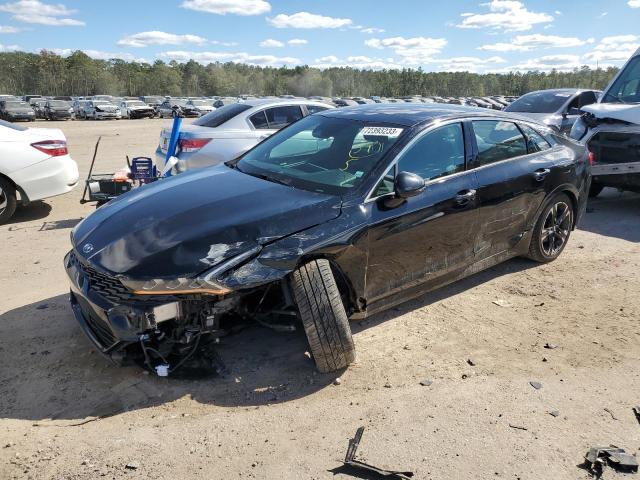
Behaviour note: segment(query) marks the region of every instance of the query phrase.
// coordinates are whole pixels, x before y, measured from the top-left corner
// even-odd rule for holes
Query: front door
[[[371,225],[368,233],[369,255],[366,282],[367,297],[370,302],[396,292],[408,286],[432,281],[437,284],[474,261],[474,246],[478,220],[475,172],[466,170],[468,147],[466,149],[462,123],[452,123],[427,132],[409,145],[400,155],[397,164],[377,188],[373,196],[379,196],[371,205]],[[409,198],[401,206],[391,209],[384,205],[391,189],[394,172],[406,171],[422,176],[427,184],[426,189],[419,195]]]

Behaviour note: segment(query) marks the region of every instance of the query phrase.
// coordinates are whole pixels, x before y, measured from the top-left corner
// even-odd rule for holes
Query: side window
[[[314,105],[306,105],[307,110],[309,114],[310,115],[323,111],[327,110],[328,108],[326,107]]]
[[[390,194],[394,192],[394,183],[396,171],[396,166],[394,165],[390,167],[372,193],[370,198],[376,198],[381,196]]]
[[[269,126],[272,129],[280,129],[302,118],[303,117],[301,108],[298,106],[284,106],[280,107],[276,107],[265,110]]]
[[[485,165],[527,154],[527,148],[525,140],[521,132],[514,123],[501,121],[487,120],[472,121],[478,149],[478,156],[480,165]]]
[[[551,148],[551,146],[547,140],[541,135],[532,128],[525,125],[520,125],[521,129],[526,136],[527,144],[527,149],[528,153],[533,153],[542,151],[547,150]]]
[[[464,170],[465,164],[464,138],[461,124],[457,123],[439,128],[426,134],[403,153],[398,164],[398,170],[418,174],[426,180],[435,179],[456,173]]]
[[[264,111],[260,111],[250,117],[250,121],[254,127],[254,128],[259,129],[267,129],[270,127],[269,126],[266,115]]]
[[[589,92],[585,92],[580,95],[580,103],[579,107],[581,108],[581,107],[593,104],[597,102],[597,99],[595,93],[591,91],[587,91]]]

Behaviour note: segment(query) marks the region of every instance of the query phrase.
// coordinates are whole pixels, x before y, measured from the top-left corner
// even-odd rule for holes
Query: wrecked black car
[[[63,260],[71,282],[71,306],[83,330],[99,350],[116,361],[135,361],[160,375],[171,375],[205,346],[216,342],[240,323],[251,321],[274,327],[301,322],[318,369],[326,373],[345,367],[356,358],[348,319],[362,318],[518,255],[527,256],[539,262],[550,262],[560,255],[585,208],[590,179],[585,148],[543,126],[510,114],[450,105],[377,104],[322,112],[305,118],[273,135],[234,161],[145,185],[109,202],[82,221],[72,233],[73,248]]]

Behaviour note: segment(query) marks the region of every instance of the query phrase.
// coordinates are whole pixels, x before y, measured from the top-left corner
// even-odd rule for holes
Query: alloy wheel
[[[8,205],[8,200],[6,192],[0,187],[0,214],[2,214]]]
[[[540,239],[541,245],[541,249],[545,256],[550,257],[555,257],[563,248],[567,240],[572,224],[572,211],[570,206],[564,202],[556,202],[548,212],[542,227]]]

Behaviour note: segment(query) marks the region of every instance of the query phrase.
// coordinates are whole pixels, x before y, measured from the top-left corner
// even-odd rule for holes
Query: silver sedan
[[[252,99],[243,102],[225,105],[197,119],[190,125],[186,125],[181,128],[175,155],[178,160],[173,172],[179,173],[189,170],[211,166],[234,159],[277,131],[306,116],[335,107],[316,101],[292,99]],[[163,171],[172,128],[165,128],[161,131],[159,145],[156,151],[156,165],[159,171]]]

